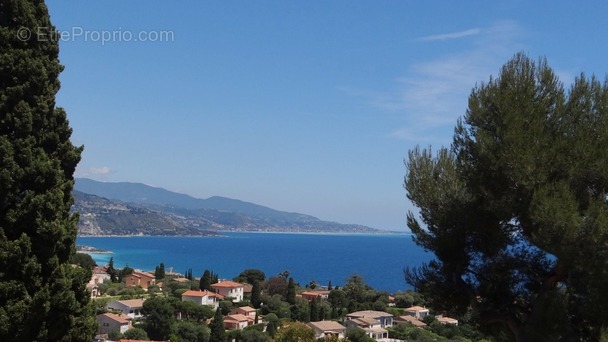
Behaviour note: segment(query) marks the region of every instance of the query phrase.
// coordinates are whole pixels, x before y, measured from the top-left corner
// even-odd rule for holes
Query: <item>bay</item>
[[[241,233],[227,232],[221,237],[78,237],[77,244],[112,251],[112,254],[91,254],[98,265],[105,265],[113,256],[115,268],[127,266],[145,270],[152,270],[163,261],[167,270],[183,273],[190,268],[195,276],[201,276],[205,269],[212,270],[222,278],[231,279],[245,269],[261,269],[268,278],[288,269],[295,281],[303,285],[313,280],[322,285],[326,285],[331,281],[333,285],[343,285],[348,277],[355,274],[362,276],[367,284],[378,290],[383,290],[391,293],[412,288],[406,283],[403,271],[405,267],[415,267],[432,259],[432,255],[415,245],[410,234],[325,234]]]

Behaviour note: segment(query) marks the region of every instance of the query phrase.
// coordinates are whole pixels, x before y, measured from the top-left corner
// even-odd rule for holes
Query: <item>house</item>
[[[302,298],[307,299],[309,302],[318,298],[321,300],[327,300],[329,295],[329,293],[332,291],[318,290],[316,291],[306,291],[301,293]]]
[[[335,336],[341,339],[345,337],[344,332],[345,334],[346,327],[339,323],[335,321],[318,321],[316,322],[312,322],[308,323],[308,326],[314,329],[315,333],[315,339],[321,339],[327,337]]]
[[[252,293],[253,285],[249,284],[242,284],[243,288],[243,291],[245,295],[247,295]]]
[[[348,318],[344,323],[347,328],[357,327],[363,329],[369,337],[377,340],[378,339],[388,338],[388,330],[383,328],[378,320],[370,317],[358,317]]]
[[[95,266],[92,271],[92,275],[89,281],[86,286],[87,290],[91,293],[92,298],[98,297],[100,295],[98,285],[103,283],[105,281],[111,281],[111,276],[107,273],[105,268]]]
[[[127,275],[122,278],[126,286],[130,286],[134,287],[136,286],[140,286],[144,289],[148,289],[149,285],[154,285],[156,280],[154,275],[150,273],[139,270],[135,270],[132,274]]]
[[[393,321],[394,324],[405,324],[410,323],[416,327],[422,328],[428,325],[425,324],[425,323],[417,319],[413,316],[409,315],[404,315],[396,317],[395,317]]]
[[[229,297],[233,299],[233,301],[239,302],[243,301],[244,293],[244,288],[243,284],[238,283],[231,281],[221,281],[211,285],[217,292],[225,297]]]
[[[97,266],[93,268],[92,273],[91,279],[90,279],[88,284],[92,285],[96,285],[101,284],[105,281],[109,281],[111,280],[111,276],[107,272],[105,268],[97,267]]]
[[[123,314],[105,313],[96,316],[98,324],[98,334],[109,334],[112,330],[116,330],[123,333],[132,327],[131,324],[131,318]]]
[[[244,307],[239,307],[232,310],[231,311],[230,313],[233,314],[239,314],[255,319],[256,314],[257,310],[255,308],[248,306],[242,306]]]
[[[131,318],[138,318],[142,317],[141,310],[143,306],[144,299],[132,299],[130,300],[118,300],[111,301],[106,304],[106,309],[109,311],[115,311],[120,312],[125,315]]]
[[[443,324],[447,324],[458,325],[458,320],[453,318],[441,315],[438,315],[435,317],[439,323]]]
[[[225,297],[221,295],[207,290],[203,291],[197,290],[189,290],[184,292],[181,297],[182,301],[192,301],[200,305],[209,305],[216,309],[219,307],[219,302]]]
[[[240,314],[231,314],[224,317],[223,320],[225,329],[229,330],[242,329],[250,325],[254,325],[254,319],[250,317]]]
[[[366,310],[364,311],[359,311],[351,313],[346,315],[346,320],[357,318],[371,318],[377,320],[382,328],[389,327],[393,327],[393,321],[394,315],[380,311]]]
[[[408,315],[412,316],[419,320],[421,320],[425,317],[429,315],[429,309],[419,306],[413,306],[408,308],[404,309],[404,313]]]
[[[388,297],[388,306],[391,307],[395,307],[396,305],[396,298],[394,296],[390,295]]]

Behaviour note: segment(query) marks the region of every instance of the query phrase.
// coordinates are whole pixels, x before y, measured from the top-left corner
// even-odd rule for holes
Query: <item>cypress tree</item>
[[[159,266],[156,266],[154,275],[156,280],[161,280],[165,278],[165,276],[166,276],[164,263],[161,262]]]
[[[70,266],[69,261],[75,250],[77,216],[70,213],[72,203],[73,174],[83,148],[72,145],[70,138],[72,132],[64,110],[56,107],[55,96],[60,86],[58,77],[63,68],[58,61],[59,48],[46,6],[42,0],[13,0],[0,2],[0,265],[0,341],[90,341],[96,330],[95,316],[85,286],[91,275],[90,270]]]
[[[318,321],[320,320],[319,315],[319,304],[317,298],[314,298],[310,303],[310,307],[309,305],[310,311],[310,320],[314,322]]]
[[[211,286],[212,282],[212,276],[210,271],[206,269],[203,274],[199,281],[199,286],[200,290],[207,290],[211,291],[212,290]]]
[[[289,278],[288,286],[287,289],[286,300],[289,304],[294,305],[295,305],[296,301],[296,296],[295,283],[293,278]]]
[[[261,289],[259,281],[255,280],[254,279],[252,287],[252,291],[250,301],[253,307],[257,309],[260,308],[261,302]]]
[[[225,342],[226,338],[226,334],[223,322],[223,316],[220,308],[218,308],[215,313],[214,317],[212,321],[210,329],[211,329],[210,342]]]

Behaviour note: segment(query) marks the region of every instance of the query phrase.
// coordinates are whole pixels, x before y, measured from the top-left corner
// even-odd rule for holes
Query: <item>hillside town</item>
[[[410,291],[393,294],[376,291],[365,284],[361,276],[353,275],[343,286],[321,285],[313,281],[305,285],[297,284],[287,270],[267,279],[262,271],[253,269],[245,270],[233,279],[222,279],[206,269],[201,277],[193,277],[191,269],[184,274],[165,270],[162,263],[152,272],[128,268],[114,269],[111,261],[109,265],[94,267],[87,288],[96,305],[98,329],[95,341],[235,341],[291,341],[296,334],[299,341],[367,341],[394,342],[416,340],[447,340],[459,335],[461,341],[479,341],[485,337],[471,327],[459,327],[459,320],[426,307],[422,296]]]

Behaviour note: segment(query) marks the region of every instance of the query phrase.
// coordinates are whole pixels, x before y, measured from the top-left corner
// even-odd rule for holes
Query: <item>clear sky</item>
[[[602,1],[181,1],[80,1],[50,0],[48,4],[53,23],[61,33],[62,87],[56,102],[66,109],[74,132],[73,143],[86,146],[76,176],[105,181],[139,182],[203,198],[217,195],[253,202],[280,210],[305,213],[330,221],[361,224],[383,229],[406,230],[405,215],[412,207],[402,186],[407,152],[417,145],[438,147],[449,144],[457,118],[465,113],[468,95],[475,84],[497,74],[500,67],[519,50],[534,58],[545,56],[567,86],[581,72],[605,77],[608,70],[608,6]]]

